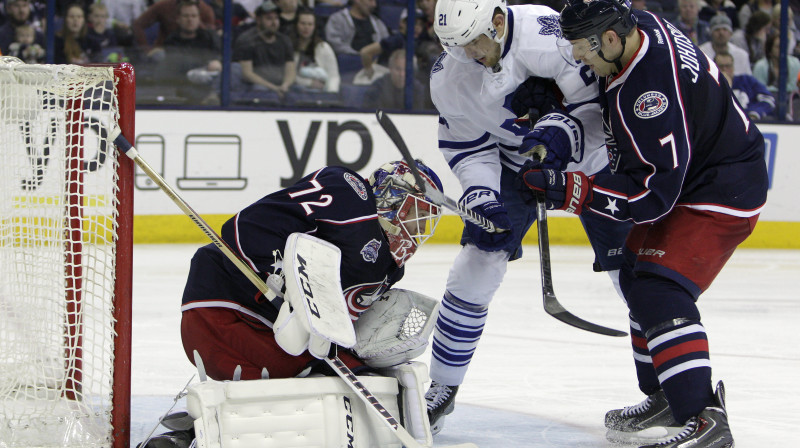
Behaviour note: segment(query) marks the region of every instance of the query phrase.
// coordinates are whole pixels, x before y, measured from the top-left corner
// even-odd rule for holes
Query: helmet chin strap
[[[620,36],[620,40],[622,45],[622,49],[619,55],[615,59],[611,60],[606,59],[602,51],[603,50],[598,50],[597,54],[603,61],[614,64],[616,68],[616,72],[613,74],[617,74],[622,71],[621,58],[625,52],[626,40],[625,36]]]

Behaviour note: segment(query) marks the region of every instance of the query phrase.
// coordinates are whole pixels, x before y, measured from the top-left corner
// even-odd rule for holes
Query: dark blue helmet
[[[622,37],[626,36],[637,25],[637,18],[632,15],[629,0],[569,0],[560,15],[559,21],[564,39],[572,41],[587,38],[591,41],[596,39],[599,44],[599,36],[608,29],[612,30]]]

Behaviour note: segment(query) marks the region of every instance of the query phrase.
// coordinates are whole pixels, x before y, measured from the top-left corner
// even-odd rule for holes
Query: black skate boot
[[[171,431],[154,436],[148,441],[146,445],[139,444],[136,448],[189,448],[194,440],[195,436],[194,429]]]
[[[689,419],[678,434],[666,441],[640,447],[641,448],[678,448],[682,447],[703,448],[734,448],[734,441],[729,426],[725,407],[723,382],[719,381],[715,394],[717,406],[707,407],[696,416]]]
[[[445,416],[453,412],[454,406],[454,399],[459,386],[448,386],[432,381],[431,385],[425,396],[427,404],[427,410],[431,428],[431,432],[434,436],[439,433],[443,426]]]
[[[682,430],[682,426],[675,422],[664,392],[660,390],[636,405],[609,411],[605,417],[605,425],[607,429],[606,438],[610,441],[620,443],[646,443],[663,442],[676,435]]]

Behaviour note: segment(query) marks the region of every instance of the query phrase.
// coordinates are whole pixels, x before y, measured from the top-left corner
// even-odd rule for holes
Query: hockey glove
[[[583,212],[584,208],[592,199],[592,182],[583,172],[563,172],[550,169],[526,169],[527,164],[520,173],[522,181],[521,190],[524,199],[529,203],[536,201],[536,191],[544,192],[546,208],[552,210],[562,210],[579,215]]]
[[[551,112],[538,120],[531,131],[524,137],[518,151],[521,155],[541,161],[540,168],[553,169],[561,171],[565,170],[574,153],[580,157],[582,150],[582,133],[579,126],[569,115],[558,112]]]
[[[531,108],[536,112],[536,116],[528,116],[533,121],[538,120],[539,116],[546,114],[554,110],[561,110],[562,106],[555,92],[556,87],[554,81],[550,79],[537,77],[529,77],[526,81],[521,84],[515,91],[512,97],[510,105],[513,112],[519,117],[532,113]]]
[[[463,205],[492,222],[498,228],[507,230],[502,232],[489,233],[479,226],[465,220],[465,228],[471,240],[479,249],[490,252],[504,249],[513,239],[512,225],[506,209],[500,200],[497,192],[489,188],[473,186],[467,189],[459,201]]]

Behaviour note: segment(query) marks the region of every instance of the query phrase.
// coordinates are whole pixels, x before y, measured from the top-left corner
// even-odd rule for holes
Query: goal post
[[[16,58],[0,57],[0,448],[35,447],[128,447],[130,443],[130,391],[133,195],[134,165],[127,157],[120,157],[107,136],[116,125],[130,141],[134,140],[135,79],[131,64],[85,66],[24,64]]]

